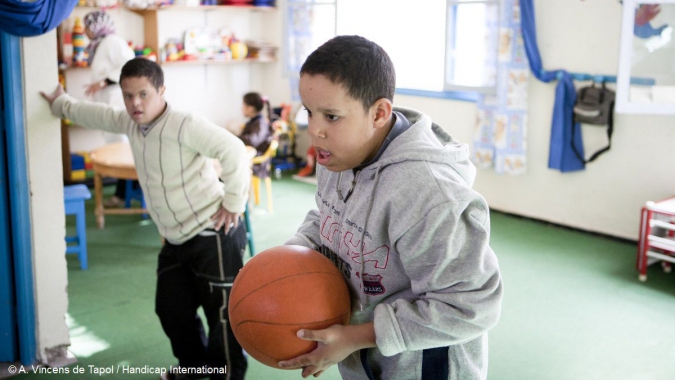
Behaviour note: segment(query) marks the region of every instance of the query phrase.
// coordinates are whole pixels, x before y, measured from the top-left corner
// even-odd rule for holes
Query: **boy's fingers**
[[[222,215],[222,211],[220,210],[211,218],[214,223],[214,229],[217,231],[222,227],[223,223],[224,216]]]
[[[307,370],[306,369],[314,364],[310,358],[306,355],[303,355],[287,361],[279,362],[280,366],[284,368],[303,368],[303,370]],[[281,365],[282,363],[285,365]]]
[[[297,337],[298,337],[304,340],[319,341],[324,341],[320,334],[316,332],[319,330],[300,330],[296,333]]]

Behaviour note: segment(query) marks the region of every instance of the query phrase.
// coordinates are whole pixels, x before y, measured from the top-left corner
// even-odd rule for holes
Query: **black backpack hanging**
[[[577,93],[577,99],[574,108],[574,122],[596,125],[607,125],[608,146],[597,150],[587,161],[580,153],[574,144],[575,138],[575,127],[572,128],[572,147],[577,157],[585,164],[593,161],[602,154],[610,150],[611,146],[611,139],[613,131],[613,118],[615,98],[615,92],[606,88],[604,81],[599,87],[594,82],[589,86],[580,88]]]

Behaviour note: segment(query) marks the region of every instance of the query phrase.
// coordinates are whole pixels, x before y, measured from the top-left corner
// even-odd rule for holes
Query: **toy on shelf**
[[[133,50],[136,57],[143,57],[150,60],[157,62],[157,55],[150,47],[142,46],[135,46],[134,48],[130,42],[130,47],[132,47],[132,51]]]
[[[75,152],[70,154],[71,158],[71,181],[76,182],[80,182],[85,180],[94,176],[93,169],[93,164],[91,160],[88,152]]]
[[[184,38],[184,43],[185,59],[215,59],[217,54],[220,53],[222,42],[222,38],[216,30],[206,27],[196,27],[186,30]]]
[[[229,47],[232,54],[232,58],[236,60],[239,59],[243,59],[247,57],[248,53],[248,48],[246,44],[233,36],[230,43]]]
[[[135,9],[143,9],[151,7],[158,7],[172,5],[174,4],[174,0],[123,0],[124,6]],[[176,4],[179,5],[184,5],[182,4]]]
[[[183,44],[176,39],[169,39],[160,52],[160,62],[188,61],[192,60],[197,61],[219,61],[242,60],[249,57],[249,49],[246,43],[243,42],[226,29],[217,30],[206,27],[195,27],[185,31]],[[273,60],[269,55],[273,56],[275,49],[270,49],[269,45],[262,42],[256,42],[256,58],[260,58],[267,61]]]
[[[178,50],[183,46],[180,42],[175,39],[169,39],[164,47],[160,57],[160,61],[178,61],[182,56],[178,54],[180,50],[184,55],[184,51],[182,49]]]
[[[86,46],[85,38],[84,33],[84,28],[82,24],[81,19],[77,17],[74,24],[72,31],[73,59],[73,64],[78,67],[88,67],[88,56],[85,50]]]
[[[94,5],[100,8],[114,8],[118,6],[118,1],[116,0],[96,0]]]
[[[253,5],[256,6],[267,6],[271,7],[275,6],[275,0],[253,0]]]
[[[224,4],[227,5],[251,5],[253,2],[253,0],[224,0]]]
[[[72,33],[68,26],[67,27],[67,22],[61,25],[58,30],[61,41],[61,58],[62,62],[60,64],[64,64],[64,68],[69,66],[72,64],[73,56],[73,48]]]
[[[295,152],[296,144],[297,127],[294,119],[292,116],[292,105],[283,103],[280,107],[274,109],[274,113],[279,116],[279,120],[274,122],[275,132],[279,141],[279,145],[276,156],[272,160],[272,164],[276,178],[280,178],[283,171],[293,170],[299,167],[299,163],[301,162],[301,158],[296,156]]]

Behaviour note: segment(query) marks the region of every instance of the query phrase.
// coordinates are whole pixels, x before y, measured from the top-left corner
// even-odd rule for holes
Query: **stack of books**
[[[248,48],[249,52],[248,57],[257,59],[263,61],[276,61],[276,55],[277,47],[274,46],[266,42],[258,40],[246,40],[245,43]]]

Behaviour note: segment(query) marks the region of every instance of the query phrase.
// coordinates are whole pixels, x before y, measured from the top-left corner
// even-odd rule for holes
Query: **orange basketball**
[[[261,363],[279,369],[278,361],[290,359],[311,351],[316,347],[317,342],[299,339],[296,334],[299,329],[323,329],[336,324],[348,324],[351,312],[350,296],[345,280],[335,265],[327,258],[318,252],[304,247],[287,245],[271,248],[257,254],[246,263],[234,281],[228,305],[230,323],[236,338],[246,352]]]

